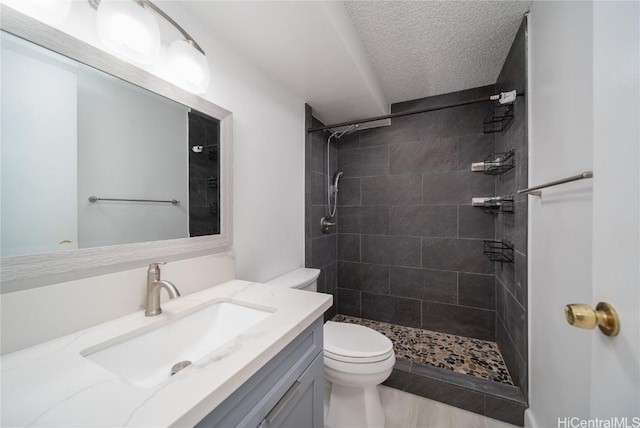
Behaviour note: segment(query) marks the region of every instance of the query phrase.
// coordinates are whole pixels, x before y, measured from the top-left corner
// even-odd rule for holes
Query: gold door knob
[[[568,323],[573,326],[585,329],[593,329],[597,325],[604,334],[608,336],[615,336],[619,333],[620,325],[617,313],[611,305],[604,302],[599,302],[594,311],[588,304],[570,304],[565,306],[565,316]]]

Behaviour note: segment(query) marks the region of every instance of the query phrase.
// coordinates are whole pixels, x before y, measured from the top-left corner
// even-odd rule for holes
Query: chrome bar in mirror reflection
[[[540,185],[516,191],[519,194],[528,194],[536,196],[541,196],[542,193],[541,190],[542,189],[550,187],[561,184],[567,183],[584,179],[593,178],[593,171],[586,171],[582,173],[574,176],[571,176],[563,179],[557,180]]]
[[[131,199],[109,198],[101,198],[92,195],[87,199],[93,203],[100,201],[107,201],[130,202],[143,202],[166,203],[170,203],[174,205],[180,205],[180,201],[176,200],[177,199],[167,200],[141,199]]]

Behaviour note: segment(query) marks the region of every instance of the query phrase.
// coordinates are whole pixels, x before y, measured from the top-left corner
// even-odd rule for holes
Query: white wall
[[[76,91],[76,78],[74,74],[28,56],[21,47],[2,35],[1,145],[2,223],[1,257],[66,250],[77,248],[77,179],[76,154],[77,138],[76,115],[77,110]],[[62,245],[59,241],[71,241]]]
[[[80,248],[189,237],[188,119],[186,107],[113,78],[78,68],[78,235]],[[90,203],[87,198],[92,195],[104,198],[129,198],[138,199],[179,200],[181,205],[129,202],[104,202]]]
[[[593,332],[570,327],[563,318],[563,306],[569,303],[591,303],[592,266],[592,184],[590,179],[561,186],[545,191],[542,198],[529,197],[529,316],[530,408],[527,412],[527,424],[542,427],[557,426],[558,417],[573,416],[588,418],[590,401],[590,345]],[[529,184],[536,185],[593,169],[593,75],[592,71],[593,49],[593,5],[587,2],[535,2],[529,14],[529,88],[527,94],[529,105]]]
[[[178,1],[161,1],[158,5],[189,32],[206,52],[211,71],[211,83],[208,91],[203,97],[233,112],[234,118],[234,247],[236,252],[238,277],[242,279],[265,281],[304,264],[304,100],[282,87],[278,81],[255,67],[249,58],[242,57],[230,46],[220,41],[213,28],[187,12]],[[86,2],[73,2],[70,16],[60,28],[64,31],[100,48],[93,21],[95,13]],[[157,65],[146,69],[161,75],[163,70]],[[174,30],[168,33],[171,39],[163,40],[165,44],[177,36]]]
[[[0,325],[1,351],[2,355],[13,352],[141,310],[145,307],[146,291],[147,267],[134,269],[10,293],[0,294],[0,311],[2,318]],[[172,282],[184,296],[235,278],[233,253],[219,253],[211,255],[171,262],[161,267],[161,278]],[[162,292],[162,301],[167,300],[167,294]]]

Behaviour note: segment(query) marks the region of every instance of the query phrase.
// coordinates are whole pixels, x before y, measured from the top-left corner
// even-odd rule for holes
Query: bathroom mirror
[[[2,293],[142,264],[153,259],[178,259],[192,254],[226,250],[231,244],[231,113],[203,99],[48,26],[3,6],[1,11],[2,43],[2,253]]]

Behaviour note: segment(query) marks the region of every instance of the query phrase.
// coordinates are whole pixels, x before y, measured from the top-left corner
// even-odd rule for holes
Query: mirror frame
[[[1,294],[119,271],[141,267],[153,261],[172,261],[209,254],[230,251],[233,243],[232,204],[232,132],[233,128],[231,112],[137,67],[111,55],[70,35],[14,10],[2,3],[0,7],[0,28],[4,31],[138,86],[206,114],[220,121],[221,197],[220,234],[216,235],[145,242],[3,258],[0,262]]]

